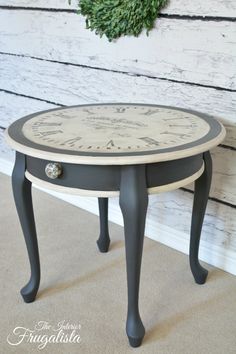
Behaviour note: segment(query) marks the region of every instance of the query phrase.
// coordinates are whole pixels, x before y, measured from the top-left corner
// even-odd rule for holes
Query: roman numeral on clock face
[[[63,131],[61,130],[54,130],[56,131],[52,131],[40,132],[38,133],[39,135],[44,137],[57,134],[59,133],[63,133]]]
[[[94,112],[88,109],[83,109],[83,112],[87,113],[91,115],[92,114],[94,114]]]
[[[116,108],[116,112],[119,113],[124,113],[126,110],[126,108],[122,108],[118,107],[120,108]]]
[[[154,145],[159,146],[159,142],[152,138],[148,137],[142,137],[138,139],[145,141],[148,145]]]
[[[82,139],[81,137],[75,137],[77,138],[72,138],[67,140],[60,144],[61,145],[66,145],[67,144],[72,146],[78,141]]]
[[[47,127],[61,126],[62,124],[63,123],[59,123],[43,122],[38,122],[33,125],[36,127],[41,127],[46,126],[44,127],[49,126]]]
[[[116,146],[115,145],[113,141],[114,140],[110,140],[107,144],[106,147],[108,148]]]
[[[191,125],[183,125],[173,124],[169,124],[169,127],[179,127],[190,128],[193,126]]]
[[[150,109],[144,113],[144,115],[149,116],[153,115],[159,112],[159,109],[152,110]]]
[[[178,136],[182,138],[183,137],[188,137],[191,135],[182,133],[177,133],[165,131],[166,132],[162,132],[159,134],[164,134]]]

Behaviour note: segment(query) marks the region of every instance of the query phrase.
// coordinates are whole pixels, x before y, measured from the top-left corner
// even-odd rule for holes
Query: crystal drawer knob
[[[55,179],[59,177],[62,173],[62,165],[61,167],[60,163],[48,163],[46,166],[45,171],[46,175],[51,179]]]

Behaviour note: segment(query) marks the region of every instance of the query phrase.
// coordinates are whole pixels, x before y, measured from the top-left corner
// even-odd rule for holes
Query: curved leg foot
[[[36,297],[38,290],[39,285],[37,281],[36,282],[31,278],[27,284],[22,288],[20,292],[25,303],[29,303],[34,301]]]
[[[108,198],[98,198],[99,207],[100,225],[100,233],[99,237],[97,241],[98,249],[99,247],[100,252],[104,253],[108,252],[110,241],[108,226]]]
[[[31,182],[25,178],[25,168],[26,170],[25,156],[17,152],[16,155],[16,160],[12,176],[12,185],[14,198],[16,207],[21,225],[25,240],[27,248],[30,264],[31,272],[31,276],[29,281],[23,289],[22,287],[21,294],[25,302],[29,303],[34,301],[39,287],[40,279],[40,267],[38,246],[35,225],[32,201],[31,188]]]
[[[194,200],[193,205],[192,218],[191,229],[190,248],[189,257],[191,270],[194,277],[196,283],[200,284],[204,284],[208,275],[208,271],[200,265],[198,257],[200,240],[201,232],[207,204],[210,189],[212,174],[212,162],[210,152],[203,153],[203,155],[205,166],[204,172],[195,182]]]
[[[140,275],[143,244],[148,197],[146,183],[145,166],[141,165],[135,166],[124,166],[122,170],[120,190],[120,205],[124,220],[125,243],[126,253],[127,276],[128,294],[128,308],[126,330],[130,345],[133,347],[137,347],[141,345],[145,333],[145,329],[140,317],[138,303],[139,293]]]
[[[201,266],[200,263],[196,263],[194,267],[195,269],[192,268],[192,272],[194,277],[195,282],[200,285],[201,285],[205,283],[208,275],[208,270]]]
[[[130,345],[130,346],[136,348],[134,347],[139,347],[142,343],[142,337],[141,339],[137,339],[129,337],[128,337]]]
[[[128,312],[126,327],[126,331],[129,342],[132,347],[139,347],[142,343],[145,333],[145,329],[139,314],[138,313],[136,318],[136,316],[134,317]]]

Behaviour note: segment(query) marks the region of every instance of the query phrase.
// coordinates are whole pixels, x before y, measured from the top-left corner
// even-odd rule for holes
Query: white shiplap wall
[[[201,241],[201,258],[206,261],[230,272],[236,275],[236,151],[236,1],[215,0],[192,2],[185,0],[171,0],[148,38],[144,33],[138,38],[122,38],[114,43],[109,43],[105,38],[101,39],[85,29],[84,19],[75,14],[77,0],[70,7],[67,0],[0,0],[0,169],[10,173],[14,153],[4,144],[3,131],[11,122],[26,114],[62,105],[98,102],[135,102],[156,103],[194,109],[211,114],[222,121],[227,129],[227,137],[223,145],[213,150],[214,166],[214,177]],[[189,234],[192,199],[191,186],[187,186],[188,191],[181,190],[150,197],[146,235],[184,252],[188,253]],[[95,199],[59,196],[93,212],[97,212]],[[116,198],[110,202],[110,219],[118,223],[122,222]]]

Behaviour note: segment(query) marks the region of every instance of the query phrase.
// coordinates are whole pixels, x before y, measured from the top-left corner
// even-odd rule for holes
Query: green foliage
[[[79,0],[79,6],[78,13],[84,15],[86,18],[86,27],[92,30],[95,30],[95,33],[101,36],[106,35],[110,42],[111,41],[124,35],[138,36],[144,28],[148,32],[154,27],[155,21],[158,16],[160,9],[165,6],[168,0]]]

